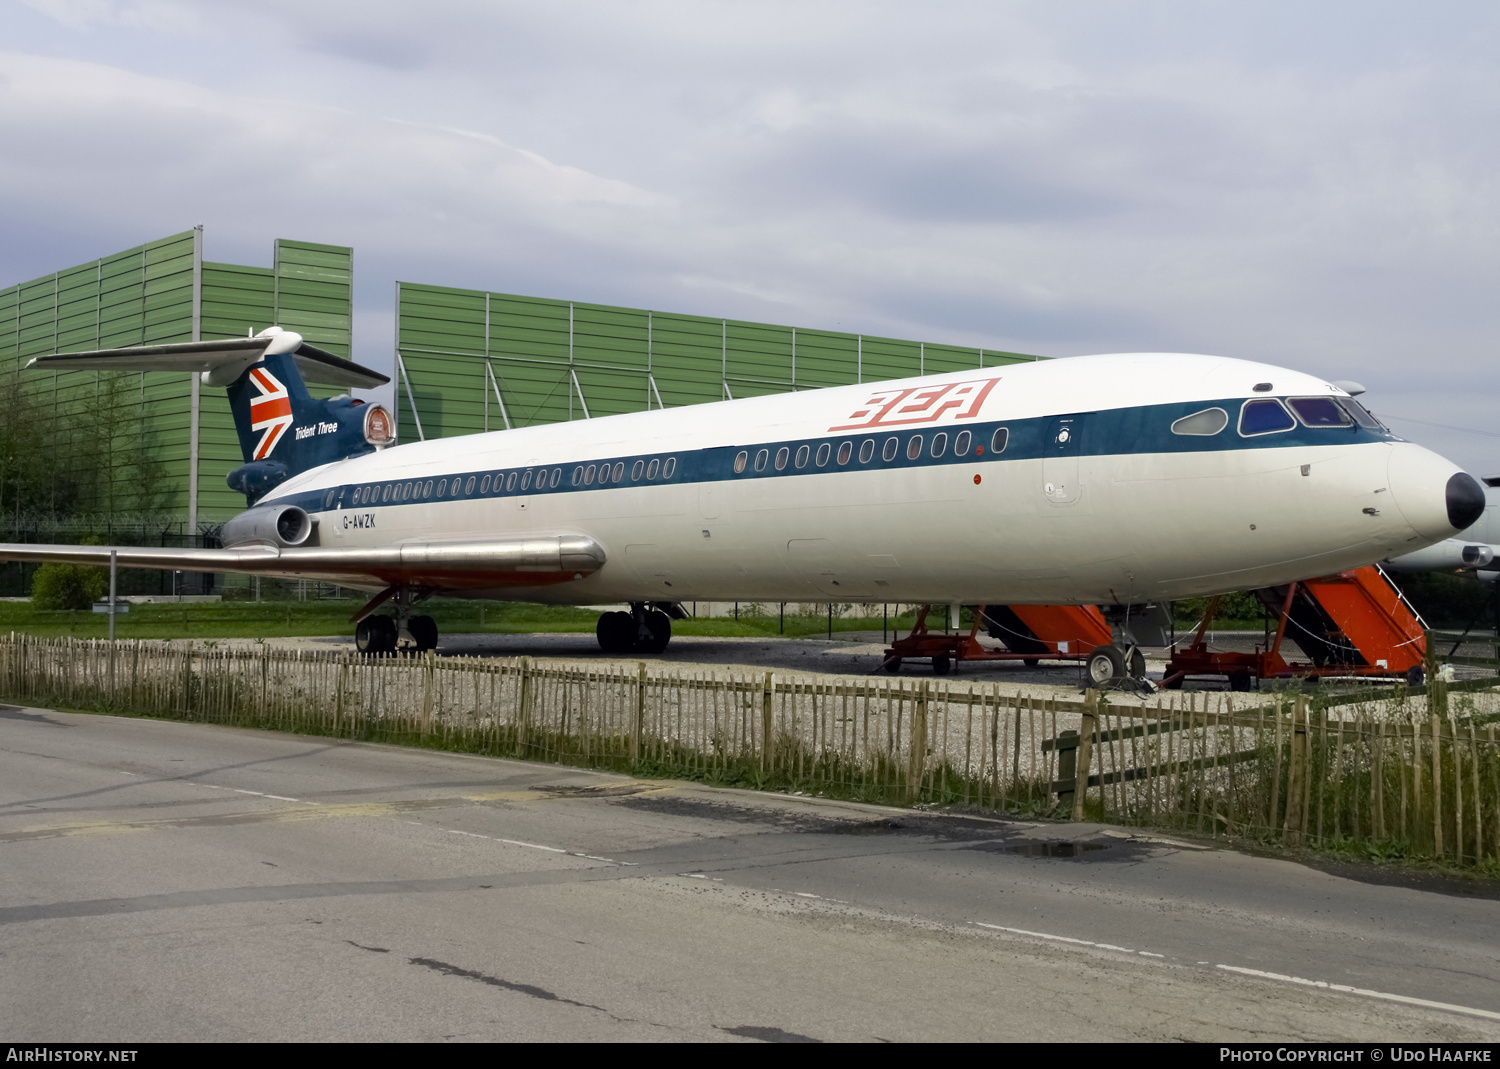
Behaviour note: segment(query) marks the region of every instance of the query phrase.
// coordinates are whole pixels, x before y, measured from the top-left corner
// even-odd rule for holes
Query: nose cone
[[[1456,529],[1461,531],[1476,523],[1483,514],[1486,506],[1486,497],[1478,481],[1466,473],[1458,472],[1450,477],[1446,486],[1446,506],[1449,523]]]
[[[1450,461],[1420,446],[1410,443],[1399,443],[1392,446],[1388,469],[1388,486],[1393,502],[1412,529],[1423,538],[1435,542],[1450,538],[1479,519],[1484,511],[1485,498],[1482,486]]]

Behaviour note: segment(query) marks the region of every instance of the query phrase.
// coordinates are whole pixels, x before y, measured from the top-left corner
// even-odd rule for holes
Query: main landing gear
[[[412,608],[430,595],[431,591],[414,591],[407,587],[393,588],[380,592],[356,614],[355,644],[360,654],[379,655],[401,652],[424,652],[435,648],[439,640],[438,626],[432,616],[412,614]],[[375,615],[374,610],[388,600],[393,601],[394,613]]]
[[[666,648],[671,638],[671,615],[656,603],[631,603],[630,612],[616,611],[602,614],[596,627],[596,636],[602,650],[607,653],[623,654],[630,653],[661,654]]]

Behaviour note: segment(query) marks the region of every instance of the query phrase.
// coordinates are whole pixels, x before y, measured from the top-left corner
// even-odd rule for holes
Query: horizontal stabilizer
[[[235,381],[248,368],[258,362],[274,345],[275,351],[290,353],[305,381],[341,387],[372,388],[389,383],[390,377],[311,345],[292,332],[265,332],[255,337],[166,344],[46,355],[33,358],[27,368],[61,370],[145,371],[208,374],[209,385],[226,386]]]
[[[0,561],[51,562],[107,566],[113,549],[118,567],[255,574],[283,578],[311,578],[353,586],[401,584],[451,590],[551,584],[583,578],[598,571],[605,563],[604,551],[595,540],[579,534],[460,542],[414,542],[395,546],[354,548],[246,546],[237,548],[193,549],[17,544],[0,544]]]

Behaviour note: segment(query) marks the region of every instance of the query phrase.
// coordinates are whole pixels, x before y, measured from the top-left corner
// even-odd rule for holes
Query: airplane
[[[1486,505],[1482,515],[1476,522],[1453,537],[1423,549],[1386,559],[1382,564],[1387,570],[1410,573],[1433,571],[1472,572],[1480,582],[1493,585],[1500,576],[1500,475],[1490,475],[1480,479],[1486,487]]]
[[[629,604],[600,618],[595,635],[606,652],[660,653],[668,643],[683,601],[802,601],[1101,605],[1115,640],[1090,654],[1086,675],[1093,684],[1145,678],[1130,615],[1171,599],[1272,586],[1361,566],[1435,545],[1474,524],[1486,506],[1481,484],[1446,459],[1392,434],[1344,389],[1311,375],[1251,361],[1193,354],[1119,354],[1069,358],[719,402],[395,445],[389,412],[345,397],[314,399],[305,382],[372,387],[389,379],[275,326],[249,338],[40,356],[27,365],[40,370],[186,371],[227,389],[245,461],[227,476],[250,506],[223,525],[220,549],[0,544],[0,559],[107,564],[113,551],[120,567],[232,572],[333,581],[373,595],[353,617],[357,649],[372,654],[432,649],[440,639],[433,618],[413,611],[432,594],[562,604]]]

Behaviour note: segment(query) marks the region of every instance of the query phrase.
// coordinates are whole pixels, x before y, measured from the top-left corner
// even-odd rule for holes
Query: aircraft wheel
[[[902,664],[902,658],[894,658],[884,662],[883,667],[889,674],[896,674],[900,672]]]
[[[1422,687],[1425,681],[1425,673],[1423,668],[1419,666],[1414,666],[1407,671],[1407,682],[1410,687]]]
[[[615,611],[602,614],[596,626],[596,636],[602,651],[609,653],[628,653],[633,647],[634,620],[628,612]]]
[[[1129,673],[1132,678],[1139,679],[1144,679],[1146,676],[1146,666],[1144,656],[1137,647],[1131,654],[1129,664]]]
[[[357,625],[355,634],[356,648],[362,654],[377,655],[389,653],[395,650],[397,632],[393,619],[387,615],[368,616]]]
[[[945,675],[949,674],[952,668],[952,663],[950,658],[946,656],[934,656],[932,659],[932,666],[933,670],[936,675]]]
[[[671,621],[667,614],[659,610],[653,610],[645,616],[645,625],[650,634],[649,638],[640,640],[638,647],[642,653],[660,654],[667,648],[671,637]]]
[[[408,622],[408,631],[416,642],[418,651],[425,651],[435,649],[438,643],[439,635],[438,627],[434,618],[426,615],[418,615],[410,618]]]
[[[1086,662],[1086,673],[1089,686],[1096,688],[1118,682],[1125,677],[1125,663],[1123,653],[1115,645],[1104,645],[1097,648],[1091,652]]]

